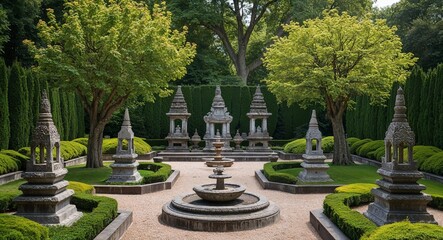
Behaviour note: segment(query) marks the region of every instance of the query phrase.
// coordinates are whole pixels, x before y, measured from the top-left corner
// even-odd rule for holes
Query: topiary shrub
[[[364,139],[357,141],[352,144],[350,148],[351,155],[352,154],[356,154],[357,149],[364,144],[369,142],[373,140],[370,139]]]
[[[72,142],[76,142],[81,144],[85,146],[86,148],[88,144],[88,138],[75,138],[77,139],[73,139]]]
[[[117,201],[111,198],[86,194],[74,194],[71,200],[71,203],[75,204],[78,209],[86,212],[82,218],[81,218],[70,227],[49,227],[51,240],[83,240],[94,239],[117,215]]]
[[[332,136],[327,136],[322,139],[322,148],[323,152],[329,153],[333,152],[334,148],[334,137]]]
[[[147,184],[166,181],[167,179],[170,175],[172,171],[171,167],[169,164],[161,163],[152,163],[140,162],[140,164],[138,167],[139,170],[149,170],[154,172],[154,173],[150,175],[143,178],[143,184]]]
[[[374,158],[371,159],[373,159],[381,162],[382,157],[384,157],[385,153],[385,147],[383,146],[372,152],[369,154],[373,154]]]
[[[82,156],[86,155],[87,149],[85,146],[77,142],[67,141],[62,141],[60,142],[61,146],[60,148],[61,156],[65,161],[68,160]],[[53,154],[55,155],[55,150],[54,148]]]
[[[338,187],[335,190],[336,193],[352,193],[367,194],[371,194],[371,190],[378,187],[378,185],[370,183],[353,183],[355,184],[350,184]]]
[[[12,172],[19,171],[20,168],[19,167],[20,161],[19,161],[8,155],[0,153],[0,174],[4,174]]]
[[[361,146],[356,149],[356,154],[363,157],[369,158],[371,158],[367,155],[371,152],[376,150],[381,147],[384,147],[384,140],[377,140],[373,141],[370,141],[361,145]]]
[[[0,195],[0,212],[3,213],[15,209],[15,204],[13,203],[13,199],[16,197],[20,195],[20,193],[17,188],[17,192],[2,192]]]
[[[0,154],[4,154],[9,156],[16,160],[17,164],[19,168],[19,170],[25,170],[27,161],[29,160],[29,157],[18,152],[13,150],[2,150],[1,152],[0,150]]]
[[[302,138],[303,139],[297,139],[285,145],[283,151],[287,153],[301,154],[305,152],[306,148],[306,139]]]
[[[270,162],[272,163],[268,163],[264,164],[263,168],[263,172],[265,176],[269,181],[290,184],[296,184],[298,179],[294,176],[290,174],[276,172],[279,170],[283,169],[296,168],[300,168],[301,163],[283,162]]]
[[[103,154],[115,154],[118,142],[118,138],[113,138],[109,139],[105,139],[103,140],[102,151]],[[138,154],[144,154],[148,153],[152,151],[151,146],[147,143],[141,138],[136,137],[134,138],[135,152]],[[128,142],[124,141],[123,140],[123,144],[126,148]]]
[[[362,240],[409,240],[428,240],[432,239],[436,240],[439,239],[443,239],[443,227],[434,224],[418,223],[411,223],[408,221],[399,222],[382,226],[371,232],[366,233],[362,238]]]
[[[347,138],[346,140],[348,144],[348,146],[352,146],[355,142],[362,140],[361,139],[354,137],[349,137],[351,138]]]
[[[49,239],[48,228],[45,227],[36,222],[25,218],[13,215],[4,214],[0,214],[0,239],[14,239],[20,240],[18,239],[29,240],[44,240]]]
[[[69,181],[69,185],[67,187],[68,189],[72,189],[77,194],[81,193],[85,193],[92,194],[94,190],[94,187],[91,185],[80,182],[73,181]]]
[[[420,170],[438,175],[443,175],[443,152],[438,152],[440,153],[436,153],[430,157],[421,164]]]
[[[443,151],[443,150],[433,146],[426,146],[418,145],[413,147],[413,158],[416,162],[419,169],[420,169],[422,164],[430,157],[435,154]]]
[[[427,204],[427,205],[431,207],[439,210],[443,210],[443,195],[431,195],[432,197],[432,201]]]

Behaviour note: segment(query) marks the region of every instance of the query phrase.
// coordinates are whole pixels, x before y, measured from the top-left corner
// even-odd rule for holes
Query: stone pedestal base
[[[168,145],[166,149],[166,150],[171,151],[185,152],[189,151],[188,142],[190,139],[188,136],[184,137],[175,137],[169,136],[165,138],[168,142]]]
[[[53,196],[26,196],[22,195],[14,199],[17,206],[17,211],[16,215],[24,217],[37,222],[43,225],[59,225],[70,226],[82,216],[82,213],[77,211],[76,206],[69,204],[71,196],[74,194],[74,191],[69,189]]]
[[[110,165],[112,169],[112,174],[107,181],[107,183],[136,183],[141,181],[142,177],[138,171],[137,170],[137,166],[140,164],[137,162],[129,163],[125,163],[117,162],[117,159],[116,162]]]
[[[300,181],[307,182],[328,182],[333,181],[329,176],[327,173],[328,168],[329,170],[329,165],[325,164],[324,161],[327,158],[323,155],[311,155],[303,154],[302,156],[304,160],[304,161],[301,165],[304,169],[299,175],[298,177]]]
[[[374,222],[378,226],[401,221],[408,219],[411,223],[420,222],[437,224],[433,216],[426,211],[427,203],[432,200],[431,196],[424,194],[396,194],[390,193],[379,188],[378,188],[371,191],[374,196],[375,201],[369,205],[368,210],[363,214],[368,218]]]

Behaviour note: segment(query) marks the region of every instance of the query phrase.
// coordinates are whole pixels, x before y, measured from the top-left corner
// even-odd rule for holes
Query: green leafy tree
[[[185,38],[186,31],[171,30],[171,14],[166,9],[164,4],[154,5],[151,12],[143,3],[139,3],[129,0],[110,1],[100,0],[74,0],[65,3],[65,12],[62,24],[58,24],[52,11],[48,11],[48,22],[40,21],[38,25],[39,35],[46,46],[40,48],[28,41],[29,46],[39,64],[37,69],[48,78],[63,88],[74,89],[80,97],[85,110],[89,115],[89,135],[88,146],[87,167],[103,167],[101,152],[104,128],[114,112],[128,100],[134,100],[141,95],[143,100],[154,101],[154,94],[169,95],[168,82],[182,77],[186,71],[186,66],[191,62],[195,52],[195,47],[187,42]]]
[[[343,116],[348,106],[352,106],[354,97],[364,95],[370,97],[372,103],[381,103],[389,96],[392,85],[395,81],[404,82],[408,74],[406,69],[413,65],[415,61],[411,54],[401,53],[401,41],[395,34],[395,28],[389,28],[384,20],[373,21],[366,17],[360,19],[350,16],[346,13],[339,15],[336,10],[323,13],[325,17],[305,21],[303,25],[293,23],[285,26],[288,36],[279,39],[270,47],[265,55],[265,64],[270,72],[266,81],[268,87],[276,96],[279,101],[286,101],[290,104],[297,102],[306,107],[314,103],[322,103],[325,107],[332,124],[334,139],[334,164],[351,164],[352,162],[345,138],[345,132],[343,124]]]
[[[8,95],[8,77],[6,65],[4,60],[0,58],[0,150],[3,149],[8,149],[9,143],[10,129],[9,122],[9,118]]]

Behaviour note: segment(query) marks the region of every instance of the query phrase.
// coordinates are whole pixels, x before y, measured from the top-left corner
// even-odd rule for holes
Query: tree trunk
[[[96,168],[103,167],[102,153],[103,133],[104,129],[104,125],[100,124],[94,123],[92,117],[91,116],[90,131],[89,136],[88,143],[87,162],[86,167],[91,168]]]
[[[246,63],[246,47],[243,48],[245,49],[239,49],[239,50],[235,64],[234,64],[236,68],[237,76],[240,77],[242,86],[243,85],[247,85],[247,83],[249,72]]]
[[[353,162],[350,154],[349,147],[347,143],[343,124],[343,116],[341,113],[341,115],[333,117],[329,117],[332,123],[334,139],[334,147],[333,160],[333,164],[338,165],[348,165],[353,164]]]

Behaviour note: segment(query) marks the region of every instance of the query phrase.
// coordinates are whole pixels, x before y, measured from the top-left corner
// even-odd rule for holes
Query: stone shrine
[[[189,151],[188,146],[188,141],[190,140],[189,135],[187,129],[187,121],[191,114],[188,113],[186,101],[185,100],[180,86],[178,86],[176,93],[172,101],[170,109],[168,113],[166,113],[170,120],[170,130],[168,136],[165,138],[168,142],[168,146],[165,150],[172,151]]]
[[[267,111],[267,107],[262,94],[260,90],[260,86],[257,86],[256,91],[253,97],[250,107],[250,111],[246,114],[250,119],[250,131],[247,137],[248,142],[249,140],[249,145],[246,150],[257,151],[270,151],[268,144],[269,140],[273,139],[269,135],[267,127],[267,120],[272,114]]]
[[[209,111],[205,117],[204,115],[204,120],[206,124],[206,132],[203,138],[205,141],[205,151],[215,150],[213,143],[216,141],[215,135],[216,133],[216,124],[221,125],[221,136],[220,140],[224,143],[223,150],[227,151],[231,151],[232,149],[230,146],[230,141],[232,138],[230,134],[230,124],[233,118],[230,115],[225,106],[225,103],[221,95],[221,91],[220,86],[216,86],[215,94],[210,113]]]
[[[385,139],[385,156],[382,160],[382,166],[377,171],[383,179],[375,181],[380,188],[375,188],[371,191],[374,196],[374,202],[370,204],[367,211],[363,214],[379,226],[408,219],[411,222],[415,222],[436,223],[433,216],[426,211],[427,203],[432,200],[431,196],[420,192],[427,187],[416,182],[423,177],[423,173],[419,172],[413,158],[413,147],[415,143],[415,136],[408,123],[406,113],[406,109],[404,95],[402,88],[399,88],[397,92],[393,119],[386,132]],[[405,159],[404,150],[407,149],[407,159]]]
[[[306,149],[305,154],[302,155],[303,161],[301,165],[304,169],[300,173],[298,177],[300,181],[307,182],[327,182],[332,180],[327,173],[329,166],[324,162],[326,158],[322,150],[321,143],[322,139],[322,135],[319,129],[315,111],[313,109],[311,119],[309,123],[309,128],[306,134]],[[312,143],[315,142],[315,151],[312,144]]]
[[[125,110],[123,122],[120,130],[118,134],[118,143],[116,151],[116,154],[112,156],[115,162],[109,166],[112,168],[112,174],[107,181],[109,183],[134,183],[141,182],[142,178],[140,174],[137,170],[139,163],[135,160],[138,156],[135,152],[134,139],[134,135],[130,121],[128,109],[126,108]],[[127,141],[127,147],[125,148],[123,144],[123,140]]]
[[[71,196],[75,193],[70,189],[66,189],[69,183],[64,178],[68,172],[60,155],[60,136],[53,122],[52,117],[50,104],[46,92],[42,92],[39,119],[33,133],[31,143],[31,158],[27,163],[26,170],[21,176],[28,181],[19,187],[23,194],[13,200],[17,207],[17,211],[16,215],[30,219],[44,225],[61,225],[70,226],[82,216],[82,212],[78,212],[75,205],[70,204]],[[39,160],[37,159],[36,152],[37,146],[39,149]],[[53,150],[55,147],[55,156],[53,156]]]

